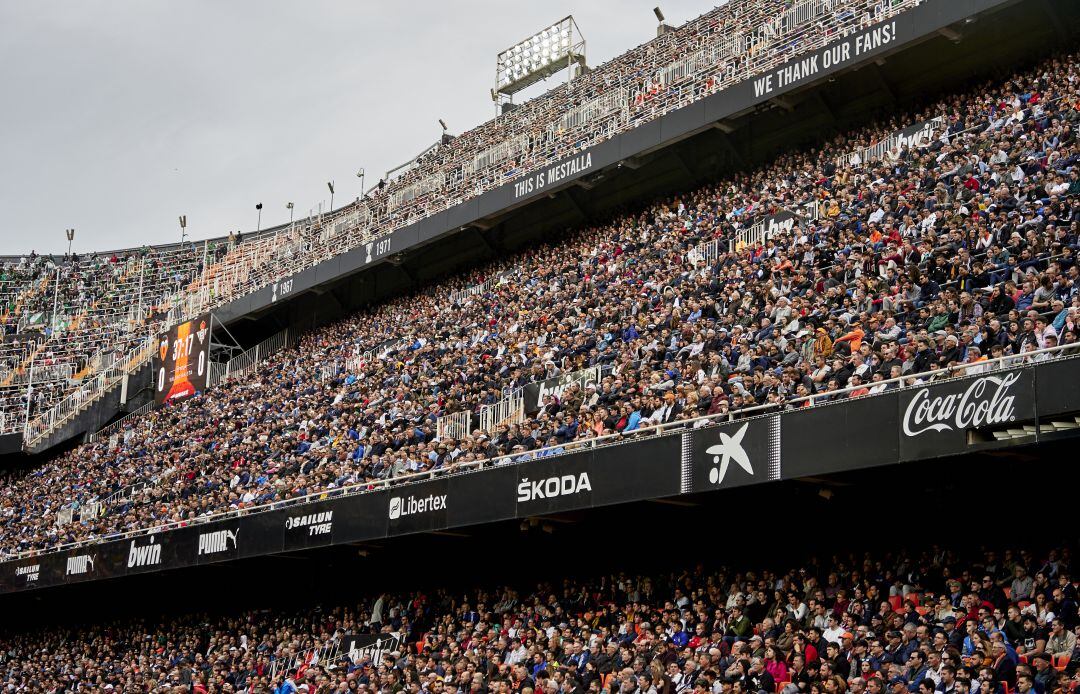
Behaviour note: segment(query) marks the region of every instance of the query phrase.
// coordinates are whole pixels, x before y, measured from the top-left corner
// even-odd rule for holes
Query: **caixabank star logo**
[[[682,451],[681,492],[687,493],[742,486],[781,479],[780,444],[780,416],[770,416],[735,422],[723,422],[713,426],[703,426],[683,434]]]

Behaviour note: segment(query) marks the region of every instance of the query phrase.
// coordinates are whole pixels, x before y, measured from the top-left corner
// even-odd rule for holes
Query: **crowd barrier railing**
[[[137,418],[151,411],[154,405],[153,401],[151,401],[125,415],[121,418],[90,434],[86,440],[89,442],[109,436],[122,430],[130,420]]]
[[[608,434],[515,454],[502,455],[483,460],[458,463],[427,471],[360,483],[264,504],[204,515],[189,520],[152,524],[140,529],[108,534],[75,542],[65,543],[43,550],[30,550],[0,555],[3,560],[20,559],[108,541],[123,540],[224,519],[280,509],[332,498],[351,496],[437,478],[441,476],[475,471],[532,460],[538,457],[555,457],[585,450],[626,444],[635,441],[757,416],[781,412],[802,406],[816,406],[824,402],[833,402],[870,387],[876,389],[871,392],[854,396],[850,399],[872,398],[886,391],[919,386],[932,382],[1041,363],[1050,360],[1080,358],[1080,344],[1066,344],[1003,357],[956,365],[812,395],[791,397],[780,403],[768,403],[717,414],[644,426],[629,432]]]

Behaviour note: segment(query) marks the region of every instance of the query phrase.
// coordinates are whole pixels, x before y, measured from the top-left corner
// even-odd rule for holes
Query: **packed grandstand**
[[[1073,132],[1078,117],[1077,56],[1071,53],[947,99],[924,110],[838,138],[821,148],[783,157],[768,167],[663,201],[596,227],[578,230],[462,279],[424,288],[303,336],[298,345],[190,400],[128,421],[119,436],[92,441],[6,482],[1,501],[0,549],[11,554],[196,519],[401,475],[504,455],[529,456],[571,449],[597,437],[758,407],[798,407],[867,394],[945,367],[963,365],[966,373],[1050,358],[1076,342],[1080,293],[1075,257],[1078,147]],[[521,422],[436,439],[436,421],[447,414],[493,405],[520,385],[597,366],[603,374],[593,387],[576,383]],[[730,234],[731,222],[809,204],[821,209],[817,219],[756,247],[719,253],[711,263],[691,251]],[[849,153],[908,124],[942,116],[949,129],[919,149],[903,148],[869,164],[853,162]],[[142,487],[82,522],[56,524],[58,511],[106,499],[134,486]],[[485,291],[451,302],[451,293],[493,277]],[[396,350],[371,355],[389,341]]]
[[[842,555],[829,564],[814,560],[794,564],[778,556],[770,566],[677,566],[660,574],[620,572],[521,585],[479,586],[460,592],[434,587],[412,592],[386,591],[338,604],[305,605],[302,609],[191,612],[159,619],[109,618],[102,622],[82,623],[77,613],[63,626],[0,634],[3,682],[8,691],[156,691],[312,693],[375,691],[446,692],[674,694],[681,691],[697,694],[937,694],[1048,694],[1072,690],[1079,683],[1078,606],[1073,559],[1068,549],[973,549],[966,556],[947,551]]]
[[[66,259],[30,255],[6,260],[0,276],[0,325],[22,337],[0,347],[0,434],[21,431],[37,436],[59,417],[48,410],[68,397],[77,403],[92,393],[91,375],[149,359],[148,338],[183,313],[193,314],[431,215],[645,123],[782,63],[789,58],[918,6],[918,0],[844,0],[837,2],[771,0],[727,3],[574,79],[568,90],[553,90],[492,121],[442,143],[393,180],[385,181],[353,205],[288,226],[284,233],[251,237],[246,247],[235,247],[232,237],[207,244]],[[65,287],[59,303],[54,288]],[[152,274],[144,272],[148,252]]]
[[[417,479],[552,459],[589,449],[766,415],[836,406],[917,386],[1047,364],[1080,354],[1080,142],[1080,53],[1060,49],[1037,62],[937,98],[690,190],[644,201],[404,293],[353,310],[331,323],[292,332],[235,375],[223,372],[202,393],[124,418],[103,434],[7,471],[0,482],[0,555],[6,569],[69,549],[146,536],[154,552],[154,534]],[[399,585],[377,567],[357,571],[349,599],[320,600],[318,593],[258,610],[246,604],[244,585],[223,584],[237,599],[222,609],[193,593],[168,599],[160,616],[66,614],[56,623],[11,619],[0,630],[0,680],[8,691],[270,692],[280,694],[376,691],[597,694],[1065,694],[1080,685],[1080,614],[1069,509],[1025,511],[1022,525],[1000,502],[978,498],[930,532],[934,519],[882,525],[886,538],[862,551],[843,544],[844,526],[817,519],[813,535],[832,536],[830,561],[799,546],[798,508],[785,509],[786,544],[761,537],[763,561],[643,542],[640,557],[617,556],[602,570],[577,571],[576,555],[534,557],[540,579],[511,582],[488,555],[449,569],[418,564]],[[0,432],[43,436],[70,399],[88,403],[97,393],[86,384],[150,360],[161,330],[641,125],[832,40],[922,4],[915,0],[810,2],[816,20],[784,32],[789,0],[734,0],[432,150],[403,175],[338,211],[260,234],[59,259],[29,254],[0,268]],[[653,76],[690,57],[698,67],[676,83]],[[256,579],[300,584],[290,569],[273,569]],[[955,527],[977,525],[978,541],[963,545]],[[907,488],[887,490],[901,506],[919,501]],[[1067,497],[1068,489],[1049,482],[1046,497]],[[530,556],[525,521],[518,550]]]

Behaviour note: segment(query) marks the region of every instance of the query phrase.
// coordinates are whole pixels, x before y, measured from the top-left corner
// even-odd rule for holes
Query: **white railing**
[[[275,682],[278,677],[295,677],[300,669],[305,666],[312,667],[319,665],[325,666],[336,661],[341,647],[341,641],[340,634],[336,633],[331,640],[316,648],[304,650],[289,656],[275,658],[272,662],[270,680]]]
[[[554,457],[584,450],[609,447],[644,438],[657,437],[683,431],[796,408],[800,402],[807,406],[816,406],[859,390],[872,389],[870,393],[854,398],[875,397],[882,390],[915,387],[934,382],[1002,369],[1016,368],[1053,359],[1074,359],[1080,357],[1080,345],[1068,344],[972,363],[962,364],[807,396],[796,396],[786,400],[783,405],[773,404],[758,405],[728,412],[638,428],[632,431],[599,436],[517,454],[507,454],[483,460],[467,462],[381,480],[367,481],[336,489],[316,492],[283,501],[216,513],[184,521],[172,521],[86,540],[61,544],[45,550],[30,550],[0,555],[1,560],[20,559],[108,541],[121,540],[224,519],[270,511],[317,501],[378,491],[401,485],[424,481],[446,475],[473,472],[492,467],[523,462],[539,457]]]
[[[56,364],[33,366],[14,374],[8,384],[9,386],[28,385],[38,383],[72,379],[75,375],[75,364],[70,361]]]
[[[857,166],[879,161],[890,153],[897,153],[905,146],[913,149],[927,146],[934,138],[946,129],[946,120],[944,116],[939,116],[920,124],[919,128],[912,130],[908,128],[894,132],[878,142],[866,147],[855,150],[834,160],[839,167],[849,164]]]
[[[137,409],[130,412],[119,419],[92,433],[88,437],[87,441],[90,442],[103,437],[108,437],[124,428],[130,419],[140,417],[151,411],[154,405],[154,401],[152,400]]]
[[[686,255],[686,260],[689,265],[694,266],[703,261],[710,265],[715,264],[720,257],[726,250],[726,244],[722,244],[721,239],[713,239],[702,243],[689,250]]]
[[[445,438],[461,439],[471,434],[472,414],[471,410],[464,410],[439,417],[436,422],[436,439],[441,440]]]
[[[499,426],[518,424],[525,420],[524,399],[519,388],[509,396],[491,405],[482,407],[479,413],[479,428],[490,436]]]
[[[780,214],[771,215],[748,228],[737,230],[728,242],[728,251],[732,253],[759,247],[779,233],[787,233],[803,222],[817,221],[819,213],[817,203],[809,203],[791,210],[782,210],[786,214],[784,219],[780,219]]]
[[[223,367],[211,368],[208,372],[208,378],[207,387],[215,385],[222,380],[240,376],[253,370],[260,362],[288,347],[288,328],[261,342],[225,363]],[[219,379],[211,382],[211,378]]]
[[[71,393],[55,405],[37,417],[26,422],[23,435],[25,449],[37,443],[50,433],[71,419],[97,398],[109,390],[126,375],[131,373],[144,363],[154,351],[153,343],[137,346],[121,359],[115,360],[106,368],[91,377],[86,379]]]
[[[104,506],[100,501],[90,501],[81,505],[78,510],[79,522],[84,523],[89,522],[99,517],[102,513]]]
[[[56,525],[60,527],[67,525],[73,522],[75,510],[74,508],[68,507],[69,508],[64,508],[57,512]]]
[[[449,297],[449,305],[461,304],[464,300],[487,292],[490,287],[494,284],[496,278],[492,277],[478,284],[467,287],[461,290],[451,291]]]

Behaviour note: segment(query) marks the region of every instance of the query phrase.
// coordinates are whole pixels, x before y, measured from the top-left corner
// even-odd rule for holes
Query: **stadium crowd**
[[[725,3],[696,18],[575,77],[568,85],[549,90],[458,136],[445,136],[390,180],[384,179],[355,202],[290,229],[288,248],[245,270],[244,294],[327,259],[534,172],[748,78],[766,72],[801,52],[808,52],[837,37],[859,31],[917,6],[921,0],[753,0]]]
[[[303,336],[298,347],[270,357],[253,372],[131,422],[117,439],[93,441],[7,482],[0,497],[0,550],[10,554],[141,529],[502,455],[544,455],[605,435],[764,405],[791,407],[876,391],[891,376],[908,376],[910,382],[939,367],[965,364],[969,374],[989,368],[985,359],[1011,355],[1018,364],[1031,350],[1076,343],[1080,290],[1075,254],[1078,241],[1078,146],[1074,131],[1080,114],[1077,55],[1063,55],[1004,79],[946,99],[922,111],[837,138],[816,150],[782,156],[770,166],[656,204],[597,227],[575,231],[491,267],[478,279],[499,276],[484,293],[450,302],[461,281],[425,288]],[[571,388],[522,422],[436,440],[438,417],[491,404],[521,385],[594,365],[606,368],[598,385]],[[782,209],[807,203],[821,206],[821,215],[771,239],[762,247],[722,253],[712,263],[689,251]],[[891,152],[881,161],[850,163],[849,152],[905,126],[944,114],[949,130],[919,148]],[[58,509],[111,499],[101,516],[57,527]],[[364,358],[389,342],[399,346],[384,358]]]
[[[787,0],[755,0],[751,2],[724,3],[706,13],[574,78],[565,89],[554,89],[452,139],[446,140],[414,162],[404,174],[379,186],[364,203],[379,217],[381,233],[434,213],[510,181],[522,173],[536,171],[625,131],[650,121],[755,74],[762,74],[796,54],[814,49],[839,35],[861,29],[918,5],[912,0],[837,0],[828,3]]]
[[[756,0],[724,4],[575,78],[567,88],[553,90],[456,137],[446,137],[390,182],[383,181],[362,200],[288,230],[270,254],[255,249],[210,269],[212,288],[196,278],[176,304],[209,308],[399,228],[549,164],[782,63],[797,53],[812,50],[837,37],[867,28],[918,5],[918,0],[836,0]],[[60,330],[76,328],[85,351],[65,361],[62,367],[42,369],[36,393],[11,379],[2,378],[7,361],[25,377],[31,361],[0,357],[0,387],[0,413],[0,434],[28,430],[31,438],[46,435],[62,415],[48,416],[50,409],[68,395],[76,405],[90,388],[87,378],[99,370],[94,354],[122,348],[122,342],[110,343],[99,327],[115,320],[100,316],[88,321],[69,311],[128,296],[131,301],[104,304],[130,313],[139,305],[151,313],[152,305],[132,300],[133,291],[85,292],[85,275],[67,262],[52,274],[63,276],[63,302],[69,312],[60,311]],[[25,310],[48,295],[39,272],[32,272],[11,285],[28,306],[18,306],[24,320],[4,320],[8,330],[41,323],[47,312]],[[198,275],[193,258],[162,258],[159,275],[149,287],[170,292]],[[140,328],[147,315],[129,317],[130,343],[144,340]],[[0,304],[7,303],[0,280]],[[105,267],[117,268],[114,256]],[[167,257],[167,249],[153,249]]]
[[[349,605],[301,605],[288,609],[184,614],[13,630],[10,620],[0,632],[0,683],[10,692],[173,692],[273,694],[497,692],[501,694],[885,694],[1063,694],[1076,688],[1080,623],[1074,567],[1070,547],[1035,553],[1026,549],[987,550],[970,558],[936,547],[931,551],[852,554],[807,560],[786,559],[760,569],[697,566],[690,569],[668,569],[681,564],[650,561],[650,574],[617,573],[537,582],[529,589],[507,586],[459,591],[442,587],[407,593],[382,593]],[[376,633],[389,641],[380,650],[349,648],[375,639],[352,639]]]
[[[14,348],[0,350],[0,433],[22,429],[27,414],[33,417],[73,391],[84,377],[141,343],[161,325],[158,310],[172,293],[180,291],[201,273],[204,253],[213,258],[220,243],[202,244],[186,244],[176,247],[151,247],[107,253],[82,255],[75,253],[58,258],[35,253],[5,262],[0,269],[0,339],[10,335]]]

